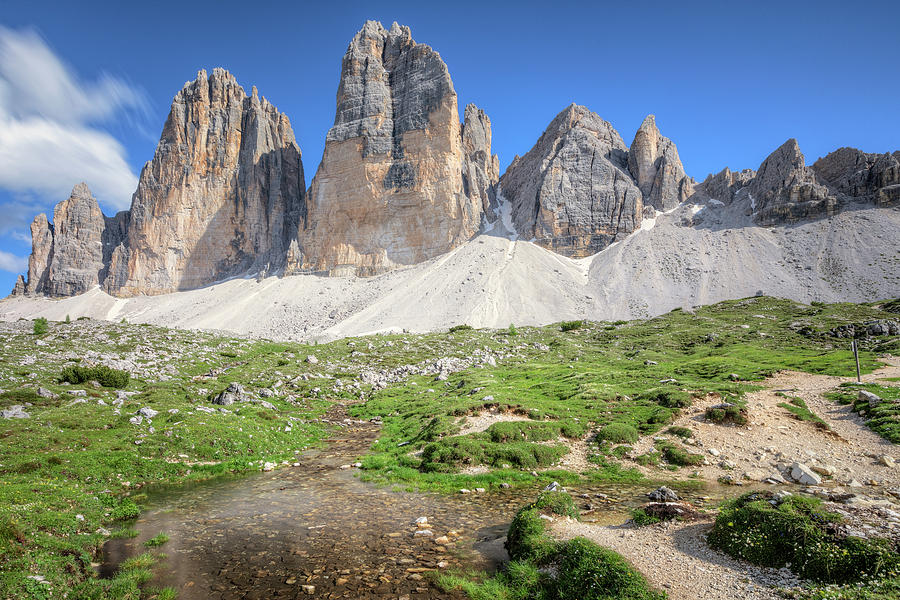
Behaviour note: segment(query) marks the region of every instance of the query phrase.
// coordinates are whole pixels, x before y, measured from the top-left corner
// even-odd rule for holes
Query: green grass
[[[788,411],[798,420],[812,423],[815,427],[824,431],[830,431],[831,429],[829,425],[811,410],[808,407],[803,399],[798,397],[789,397],[787,402],[778,403],[778,406]]]
[[[839,523],[841,519],[839,515],[825,511],[818,499],[799,495],[789,496],[779,503],[772,501],[772,493],[750,492],[723,506],[708,537],[710,545],[732,555],[756,564],[778,568],[786,566],[803,578],[825,583],[844,584],[862,582],[866,584],[900,575],[900,556],[887,540],[871,539],[835,535],[830,524]]]
[[[144,542],[144,545],[148,547],[158,547],[163,545],[168,542],[170,538],[166,533],[160,533],[155,536],[151,538]]]
[[[853,404],[853,409],[866,419],[866,425],[880,436],[894,444],[900,444],[900,388],[893,386],[884,386],[873,384],[844,383],[834,390],[826,393],[826,397],[842,404]],[[862,389],[874,393],[883,400],[876,405],[871,407],[868,401],[859,399],[858,391]]]
[[[584,482],[634,482],[642,477],[635,464],[670,466],[690,453],[674,444],[665,461],[661,449],[630,460],[624,446],[602,440],[587,472],[574,474],[557,466],[570,440],[589,439],[612,424],[646,437],[667,429],[693,398],[712,395],[737,404],[766,377],[783,368],[841,376],[856,375],[853,355],[826,332],[840,325],[893,317],[872,304],[804,305],[761,296],[628,322],[585,322],[564,332],[561,325],[494,330],[458,329],[451,333],[377,335],[312,345],[240,339],[208,333],[78,319],[66,325],[50,324],[36,346],[32,322],[4,324],[4,350],[0,357],[0,407],[30,403],[31,419],[0,420],[0,597],[27,597],[35,584],[25,574],[44,574],[54,590],[81,589],[85,598],[133,598],[142,567],[135,570],[120,597],[93,579],[87,567],[106,537],[95,532],[101,527],[127,534],[141,505],[139,488],[152,484],[169,484],[261,469],[263,462],[292,460],[295,453],[320,443],[329,430],[318,420],[332,401],[352,402],[351,417],[384,420],[379,440],[362,459],[362,479],[400,488],[454,492],[462,488],[539,485],[557,479],[563,486]],[[119,360],[133,364],[120,407],[114,389],[58,381],[67,367],[84,368],[88,361],[114,368]],[[234,381],[252,393],[270,388],[274,410],[254,404],[239,404],[209,413],[197,409]],[[485,431],[459,435],[465,417],[489,409],[515,412],[530,419],[512,424],[495,423]],[[863,373],[877,368],[876,351],[893,340],[862,340],[860,359]],[[893,435],[892,415],[882,408],[866,416],[881,435]],[[470,364],[440,380],[433,365],[436,358]],[[400,374],[383,387],[373,387],[365,372],[396,369]],[[143,406],[158,411],[151,424],[129,422]],[[471,466],[486,467],[487,472],[471,475],[460,472]],[[52,391],[57,398],[37,396],[38,386]]]

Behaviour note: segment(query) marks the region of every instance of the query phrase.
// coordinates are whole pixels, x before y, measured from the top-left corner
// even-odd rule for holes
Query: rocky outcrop
[[[765,159],[747,188],[752,212],[757,223],[765,225],[797,221],[818,216],[826,216],[834,214],[838,206],[838,199],[818,177],[813,169],[805,166],[805,159],[796,140],[791,138]]]
[[[23,275],[19,274],[16,279],[13,289],[10,296],[24,296],[26,293],[26,283],[25,279]]]
[[[628,169],[642,192],[644,205],[660,211],[668,211],[684,201],[693,194],[693,182],[685,173],[674,142],[661,135],[656,125],[654,115],[648,115],[636,133],[628,153]]]
[[[462,143],[465,156],[462,170],[464,194],[476,201],[480,201],[483,212],[490,222],[497,218],[496,210],[498,206],[496,194],[496,189],[499,178],[499,157],[491,154],[491,142],[492,138],[491,123],[484,111],[472,104],[468,104],[465,109],[462,133]]]
[[[868,154],[854,148],[844,147],[830,153],[813,164],[812,169],[819,177],[840,194],[850,199],[874,204],[878,206],[888,206],[900,203],[900,152],[877,154]]]
[[[153,158],[142,171],[127,220],[127,237],[113,252],[104,288],[115,295],[156,294],[199,287],[234,275],[282,267],[284,256],[304,216],[304,183],[301,156],[289,120],[253,88],[249,97],[229,72],[216,68],[209,77],[203,70],[176,95]]]
[[[32,224],[32,254],[29,260],[29,277],[24,291],[30,294],[41,294],[56,297],[80,294],[100,284],[104,279],[112,250],[122,239],[122,216],[110,218],[104,216],[96,200],[85,183],[79,183],[73,190],[69,198],[55,206],[53,224],[49,223],[45,215],[39,215]]]
[[[49,274],[49,268],[52,257],[53,245],[53,233],[52,228],[45,214],[41,213],[35,217],[30,227],[32,242],[32,251],[29,258],[28,277],[26,288],[27,294],[37,294],[46,293],[46,286]]]
[[[570,257],[581,257],[596,253],[614,241],[632,232],[640,226],[643,205],[641,191],[628,171],[628,148],[613,127],[594,113],[584,107],[572,104],[556,116],[531,150],[522,157],[516,157],[501,179],[502,195],[511,205],[513,223],[520,237],[533,240],[539,245]]]
[[[343,59],[334,126],[328,132],[322,161],[309,189],[307,218],[298,245],[289,252],[288,272],[373,275],[400,265],[417,263],[455,248],[480,230],[485,202],[490,206],[490,190],[496,179],[496,159],[490,156],[490,122],[476,109],[467,110],[467,126],[460,127],[456,95],[446,66],[436,51],[413,40],[409,29],[395,24],[387,31],[381,24],[370,20],[353,38]]]
[[[868,154],[853,148],[841,148],[816,161],[811,168],[807,166],[796,139],[790,139],[764,160],[757,171],[747,170],[735,173],[726,168],[718,174],[709,176],[696,188],[702,195],[725,203],[740,202],[758,225],[773,225],[831,216],[851,201],[885,207],[900,204],[900,153]]]
[[[738,172],[733,172],[727,167],[715,175],[710,174],[702,183],[696,186],[696,191],[700,193],[705,197],[717,200],[725,204],[730,204],[740,190],[746,187],[755,176],[756,172],[750,169],[745,169]]]

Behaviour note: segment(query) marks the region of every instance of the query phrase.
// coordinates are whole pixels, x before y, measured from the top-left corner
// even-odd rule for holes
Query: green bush
[[[742,426],[748,423],[747,409],[744,405],[732,404],[724,408],[710,407],[705,410],[705,418],[709,421],[721,424],[725,424],[730,423],[735,425]]]
[[[115,521],[136,519],[140,514],[140,509],[134,501],[129,498],[125,498],[111,511],[110,518]]]
[[[530,562],[540,565],[555,557],[560,544],[545,534],[545,521],[540,515],[578,517],[578,512],[571,497],[563,492],[543,492],[536,500],[519,510],[512,521],[508,532],[506,546],[511,559]]]
[[[661,522],[660,518],[654,515],[649,514],[644,510],[640,508],[632,510],[631,514],[634,524],[639,527],[653,524]]]
[[[33,321],[33,331],[34,335],[42,335],[48,333],[48,323],[47,319],[43,317],[39,317]]]
[[[461,331],[466,331],[474,329],[472,326],[465,324],[461,324],[459,325],[452,326],[448,329],[449,333],[453,333]]]
[[[672,426],[667,429],[667,433],[683,438],[688,439],[693,437],[693,433],[691,429],[687,427],[677,426]]]
[[[615,444],[634,443],[639,439],[639,431],[634,427],[624,423],[612,423],[600,429],[597,434],[598,439],[608,441]]]
[[[709,544],[731,555],[760,565],[780,568],[789,565],[792,571],[804,578],[827,583],[850,583],[858,581],[870,581],[896,575],[900,566],[900,554],[885,540],[838,536],[833,524],[840,521],[840,516],[823,510],[819,499],[797,495],[789,496],[778,504],[769,493],[750,492],[732,501],[722,508],[708,537]]]
[[[566,332],[580,329],[584,327],[584,320],[574,320],[572,321],[566,321],[561,323],[560,326],[561,331]]]
[[[639,395],[638,399],[647,400],[668,408],[684,408],[689,407],[692,403],[692,397],[689,393],[679,390],[660,388],[654,388]]]
[[[74,384],[78,384],[90,381],[96,381],[105,387],[120,389],[127,387],[130,380],[130,375],[128,372],[111,368],[104,365],[100,365],[92,367],[82,367],[73,365],[64,367],[59,378],[61,382],[68,382]]]
[[[584,538],[576,537],[568,542],[561,548],[556,585],[556,597],[560,599],[599,600],[661,600],[667,597],[665,593],[651,589],[646,581],[621,555],[600,546]]]
[[[458,436],[439,440],[428,444],[423,450],[420,470],[424,472],[454,472],[459,465],[486,465],[499,467],[505,463],[517,468],[530,469],[555,464],[567,451],[566,445],[545,445],[521,441],[493,442],[484,433],[467,436]]]
[[[680,466],[694,466],[701,465],[705,457],[701,454],[691,453],[682,448],[670,443],[662,443],[658,446],[662,453],[662,457],[670,464]]]

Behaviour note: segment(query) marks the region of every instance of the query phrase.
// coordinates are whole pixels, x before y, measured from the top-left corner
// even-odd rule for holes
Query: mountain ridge
[[[249,95],[226,70],[201,71],[176,94],[153,159],[144,166],[130,209],[107,218],[83,182],[56,208],[52,224],[43,214],[34,219],[28,277],[19,276],[12,295],[61,297],[81,294],[97,285],[116,297],[163,294],[201,288],[235,277],[281,275],[375,276],[429,261],[467,245],[492,228],[502,213],[520,238],[567,257],[586,258],[653,226],[659,216],[688,205],[732,208],[734,227],[791,225],[834,216],[854,204],[890,209],[900,205],[900,152],[873,154],[842,147],[808,166],[796,140],[790,138],[754,169],[733,173],[727,168],[699,183],[685,173],[675,143],[662,135],[652,114],[644,120],[629,147],[612,125],[587,108],[573,104],[559,112],[529,152],[515,158],[501,177],[498,157],[491,153],[491,123],[484,111],[470,103],[460,123],[456,93],[446,65],[430,46],[413,41],[410,28],[369,21],[352,39],[342,60],[334,125],[327,134],[325,151],[308,191],[304,185],[302,155],[288,119],[252,87]]]

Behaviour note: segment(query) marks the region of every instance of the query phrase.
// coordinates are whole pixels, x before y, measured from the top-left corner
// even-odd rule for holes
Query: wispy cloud
[[[143,92],[118,79],[105,74],[93,82],[82,82],[73,71],[59,59],[37,33],[31,30],[13,30],[0,26],[0,187],[14,193],[30,193],[54,203],[65,198],[77,182],[86,181],[96,197],[107,206],[114,209],[127,208],[138,179],[127,163],[123,146],[98,125],[116,118],[132,119],[146,114],[146,100]]]
[[[18,256],[0,249],[0,271],[5,271],[18,274],[27,270],[28,262],[28,258],[24,256]]]

